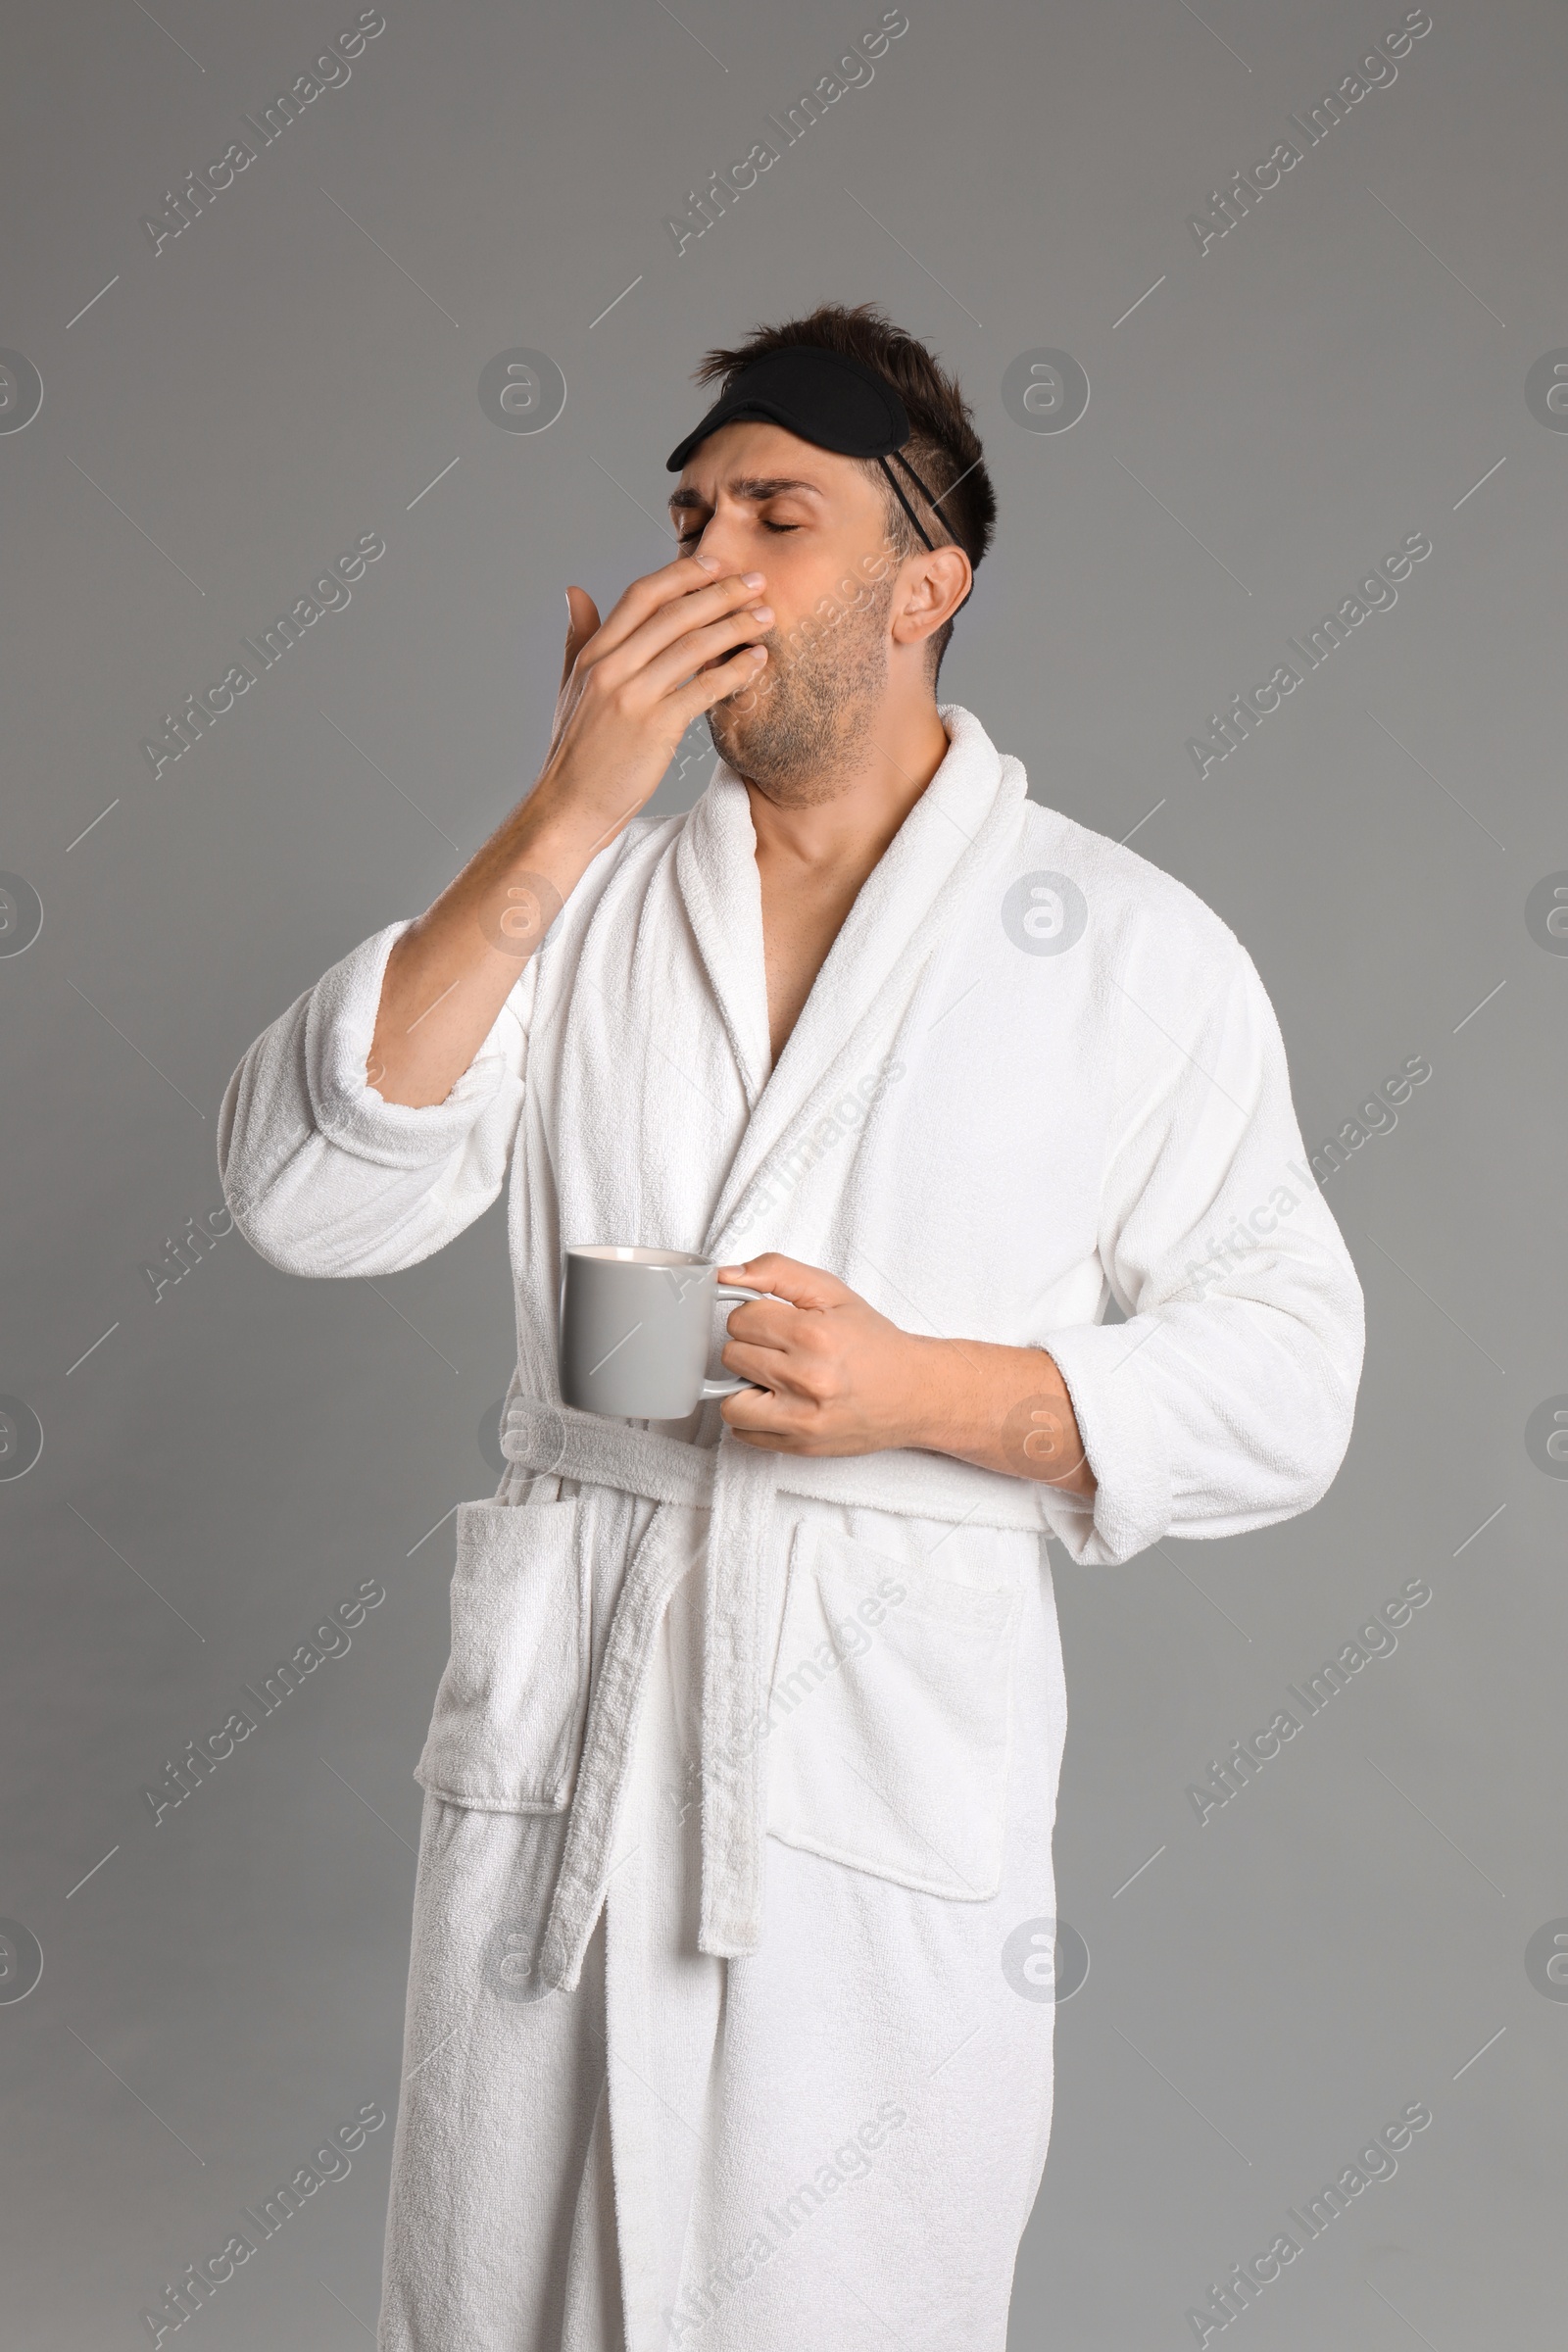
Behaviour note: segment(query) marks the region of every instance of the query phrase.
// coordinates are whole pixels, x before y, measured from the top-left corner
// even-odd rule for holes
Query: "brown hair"
[[[943,514],[933,514],[900,466],[900,482],[936,545],[957,543],[977,568],[995,533],[996,502],[970,410],[957,383],[924,344],[899,330],[874,304],[821,305],[808,317],[755,328],[740,346],[707,351],[693,377],[700,386],[717,381],[722,392],[745,365],[785,346],[816,346],[856,360],[884,377],[899,393],[910,420],[911,436],[901,454],[943,506],[952,527],[944,527]],[[883,492],[890,537],[901,561],[921,545],[876,459],[856,461]],[[951,619],[931,635],[933,687],[953,631]]]

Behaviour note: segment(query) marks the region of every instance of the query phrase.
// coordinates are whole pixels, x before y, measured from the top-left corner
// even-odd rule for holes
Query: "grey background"
[[[4,1830],[0,1902],[43,1946],[38,1987],[1,2012],[6,2337],[43,2352],[145,2342],[137,2313],[368,2099],[394,2108],[418,1792],[411,1775],[446,1649],[452,1505],[494,1485],[478,1437],[511,1366],[511,1304],[500,1208],[436,1260],[374,1285],[285,1280],[229,1238],[156,1302],[139,1267],[220,1200],[213,1134],[223,1084],[248,1041],[359,938],[424,906],[537,772],[573,580],[602,604],[666,558],[663,456],[698,414],[688,372],[703,348],[825,297],[879,300],[961,373],[988,448],[1002,524],[942,679],[1051,802],[1179,874],[1252,950],[1281,1017],[1309,1149],[1411,1054],[1434,1075],[1327,1188],[1368,1293],[1367,1369],[1348,1465],[1309,1517],[1222,1546],[1169,1544],[1116,1572],[1057,1566],[1072,1715],[1058,1829],[1059,1898],[1093,1964],[1059,2020],[1054,2144],[1014,2282],[1012,2344],[1077,2348],[1192,2342],[1183,2315],[1411,2100],[1434,2124],[1246,2316],[1252,2350],[1557,2341],[1565,2005],[1526,1975],[1529,1937],[1568,1910],[1562,1831],[1565,1485],[1525,1452],[1528,1414],[1567,1386],[1560,1072],[1567,964],[1526,932],[1529,890],[1567,863],[1561,642],[1568,442],[1526,408],[1526,370],[1568,339],[1561,133],[1568,24],[1559,6],[1433,0],[1434,30],[1232,233],[1200,255],[1186,219],[1401,19],[1400,7],[1134,0],[1099,8],[908,4],[909,32],[738,206],[678,257],[662,219],[878,19],[869,4],[386,5],[387,31],[237,183],[155,257],[137,219],[300,73],[355,8],[13,6],[0,156],[10,238],[0,335],[42,374],[42,412],[0,445],[8,778],[0,856],[43,900],[42,936],[1,966],[6,1290],[0,1381],[42,1420],[42,1459],[3,1485]],[[375,2315],[389,2128],[191,2323],[210,2349],[362,2344]],[[353,596],[156,783],[138,741],[366,530],[388,543]],[[1435,552],[1254,738],[1200,782],[1184,740],[1411,531]],[[1183,1790],[1412,1576],[1433,1602],[1234,1804],[1200,1828]],[[367,1576],[388,1593],[338,1658],[156,1830],[139,1789]],[[499,431],[476,399],[484,363],[519,344],[551,355],[569,390],[548,433]],[[1024,432],[1001,406],[1006,365],[1037,346],[1070,352],[1093,392],[1070,433]],[[689,804],[708,769],[691,762],[659,806]]]

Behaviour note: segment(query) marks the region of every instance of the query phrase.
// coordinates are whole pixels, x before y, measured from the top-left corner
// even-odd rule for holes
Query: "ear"
[[[973,578],[972,564],[961,547],[950,543],[930,551],[922,550],[906,559],[901,568],[891,622],[891,635],[895,644],[912,646],[921,644],[951,619],[967,595]]]

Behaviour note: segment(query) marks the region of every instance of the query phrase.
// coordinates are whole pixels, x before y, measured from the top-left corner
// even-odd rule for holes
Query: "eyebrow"
[[[743,499],[760,501],[787,492],[804,492],[820,499],[824,494],[817,484],[793,477],[739,477],[728,485],[733,494]],[[667,503],[672,512],[704,507],[709,504],[693,486],[687,486],[672,493]]]

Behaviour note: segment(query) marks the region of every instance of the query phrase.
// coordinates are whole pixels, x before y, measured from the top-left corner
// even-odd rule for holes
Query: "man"
[[[428,1256],[509,1188],[518,1344],[497,1499],[460,1510],[451,1657],[418,1771],[425,1791],[380,2336],[383,2352],[801,2352],[899,2341],[931,2352],[1002,2352],[1016,2247],[1041,2180],[1052,2103],[1053,1955],[1052,1825],[1066,1718],[1046,1536],[1082,1563],[1114,1565],[1167,1534],[1212,1538],[1289,1518],[1324,1493],[1347,1447],[1362,1350],[1361,1297],[1345,1248],[1304,1168],[1278,1028],[1248,955],[1200,901],[1131,853],[1041,807],[969,711],[935,699],[940,660],[990,537],[995,506],[968,410],[933,356],[866,305],[768,327],[704,363],[720,398],[671,459],[679,554],[601,615],[575,587],[551,749],[533,789],[425,914],[366,941],[254,1045],[225,1097],[220,1146],[226,1199],[257,1250],[293,1272],[371,1276]],[[595,1243],[691,1250],[766,1297],[731,1312],[722,1364],[756,1384],[674,1424],[616,1423],[562,1404],[555,1343],[563,1250]],[[685,817],[640,819],[686,727],[705,711],[721,761]]]

